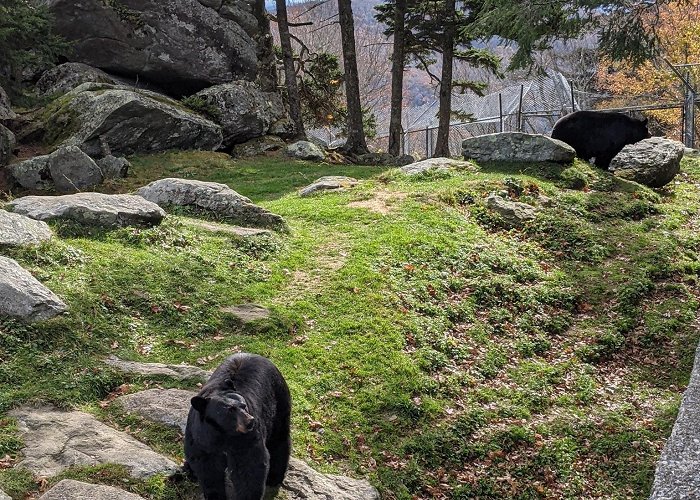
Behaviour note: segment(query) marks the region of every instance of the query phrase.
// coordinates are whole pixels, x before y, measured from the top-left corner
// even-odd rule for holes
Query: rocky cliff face
[[[269,87],[274,78],[269,25],[262,0],[81,0],[44,0],[55,17],[56,32],[73,42],[72,51],[65,56],[71,61],[85,63],[113,74],[155,83],[172,95],[188,95],[210,86],[235,80],[256,80],[264,87]]]

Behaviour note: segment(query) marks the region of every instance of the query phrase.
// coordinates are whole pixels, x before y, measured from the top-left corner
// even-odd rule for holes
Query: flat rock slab
[[[680,170],[680,163],[684,155],[685,148],[682,143],[661,137],[652,137],[624,147],[612,160],[609,168],[616,176],[655,188],[661,187],[672,181]]]
[[[487,207],[499,214],[503,218],[505,222],[514,227],[520,226],[524,223],[535,218],[536,214],[536,210],[533,206],[523,203],[510,201],[492,193],[486,200]]]
[[[121,490],[117,488],[103,485],[97,485],[68,479],[64,479],[58,483],[40,497],[40,500],[144,500],[141,496]]]
[[[256,304],[241,304],[239,305],[221,308],[221,312],[233,315],[244,324],[259,320],[268,319],[270,316],[270,311],[266,308]]]
[[[122,194],[112,195],[90,192],[59,196],[28,196],[16,199],[8,204],[12,211],[42,221],[59,219],[70,220],[89,226],[109,227],[138,226],[150,226],[159,224],[167,214],[156,204],[148,201],[139,196]]]
[[[205,221],[193,220],[188,222],[188,224],[214,233],[223,233],[242,238],[246,238],[264,235],[269,235],[273,234],[270,230],[257,228],[250,228],[226,224],[222,224]]]
[[[477,171],[476,167],[472,162],[452,159],[450,158],[438,157],[440,158],[431,158],[406,165],[400,168],[401,172],[409,176],[418,175],[428,171],[447,171],[452,169],[457,170],[464,170]]]
[[[359,183],[356,179],[344,176],[323,176],[315,181],[311,184],[303,188],[299,192],[299,196],[305,197],[320,191],[339,190],[355,186]]]
[[[15,317],[28,322],[35,322],[49,319],[61,314],[68,309],[67,305],[57,296],[24,269],[14,260],[0,256],[0,309],[0,315]]]
[[[150,421],[176,428],[184,433],[191,404],[190,399],[198,394],[196,392],[178,389],[149,389],[119,397],[114,401],[121,406],[126,412],[138,415]]]
[[[0,490],[0,500],[12,500],[4,491]]]
[[[4,210],[0,210],[0,246],[11,246],[34,245],[51,239],[53,234],[50,228],[45,222],[32,219],[23,215],[10,212]]]
[[[379,493],[368,481],[355,479],[344,476],[328,475],[317,472],[301,460],[291,458],[285,480],[281,490],[286,493],[289,500],[379,500]]]
[[[188,207],[231,220],[235,223],[247,226],[277,229],[286,229],[286,223],[282,217],[252,203],[250,199],[241,195],[226,185],[218,183],[174,178],[166,178],[151,183],[139,189],[136,193],[145,199],[162,207]]]
[[[517,132],[501,132],[503,133],[488,134],[465,139],[462,144],[464,158],[479,161],[530,162],[541,162],[570,163],[576,156],[575,150],[570,146],[562,141],[538,134],[529,134]]]
[[[174,379],[183,381],[188,380],[197,380],[204,381],[208,380],[212,372],[204,370],[195,366],[155,363],[149,363],[123,360],[115,356],[111,356],[104,360],[107,365],[121,372],[146,376],[156,376],[169,377]]]
[[[696,350],[695,361],[689,384],[684,394],[677,418],[670,437],[666,443],[657,465],[650,500],[671,500],[700,498],[700,440],[700,346]]]
[[[27,468],[36,475],[44,477],[53,476],[72,466],[91,466],[108,463],[124,465],[133,477],[140,478],[148,477],[160,473],[171,473],[177,470],[177,464],[165,457],[158,454],[145,445],[126,433],[116,430],[98,421],[94,416],[78,411],[64,411],[51,407],[23,407],[11,411],[9,415],[17,419],[25,447],[22,451],[23,459],[18,465]]]

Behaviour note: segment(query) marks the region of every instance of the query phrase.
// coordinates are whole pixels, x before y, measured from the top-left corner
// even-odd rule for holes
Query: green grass
[[[101,365],[101,358],[111,353],[130,359],[215,366],[229,354],[243,349],[270,357],[286,376],[292,393],[294,453],[321,470],[368,477],[385,498],[647,498],[659,452],[670,431],[690,371],[697,338],[698,225],[700,162],[685,161],[680,182],[659,193],[614,179],[585,165],[482,165],[479,173],[427,174],[414,179],[377,167],[319,165],[272,157],[238,162],[214,153],[180,153],[134,158],[131,177],[104,187],[108,192],[128,192],[152,180],[169,176],[221,181],[287,219],[292,232],[246,241],[194,227],[184,215],[170,216],[159,228],[87,231],[68,224],[55,225],[62,238],[35,249],[5,250],[71,305],[69,315],[35,326],[0,320],[0,414],[25,402],[40,401],[88,410],[112,425],[135,432],[138,438],[178,461],[182,456],[179,433],[146,424],[98,404],[124,383],[131,392],[154,385],[184,385],[117,374]],[[182,486],[164,480],[126,481],[123,469],[109,467],[70,470],[65,475],[114,484],[152,499],[180,498]],[[484,197],[495,189],[540,207],[540,194],[554,200],[534,221],[515,231],[485,208]],[[349,191],[299,198],[295,191],[322,175],[349,175],[365,181]],[[244,330],[219,309],[251,300],[272,309],[272,320]],[[21,469],[0,469],[0,486],[17,499],[38,486]],[[17,461],[21,443],[12,420],[0,418],[0,455]]]

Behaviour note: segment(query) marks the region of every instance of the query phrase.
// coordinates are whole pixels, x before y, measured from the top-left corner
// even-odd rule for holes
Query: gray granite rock
[[[110,195],[98,193],[77,193],[77,194],[58,196],[28,196],[16,199],[9,203],[8,207],[13,211],[41,221],[60,219],[70,220],[89,226],[109,227],[138,226],[150,226],[159,224],[166,214],[159,206],[135,195]]]
[[[125,491],[114,487],[102,485],[97,485],[68,479],[64,479],[55,485],[39,498],[42,500],[143,500],[143,497]]]
[[[282,490],[290,500],[379,500],[380,496],[377,491],[368,481],[355,479],[349,477],[319,473],[304,462],[291,457]]]
[[[244,324],[259,320],[270,318],[270,311],[266,308],[256,304],[242,304],[234,306],[220,308],[222,312],[235,316],[240,321]]]
[[[53,234],[49,226],[44,222],[35,220],[25,216],[0,209],[0,246],[17,246],[38,244],[52,238]]]
[[[123,157],[116,157],[112,155],[108,155],[96,161],[96,162],[105,180],[123,178],[128,175],[128,171],[131,166],[130,162]]]
[[[104,360],[107,365],[121,372],[145,376],[162,377],[168,377],[177,380],[184,381],[188,380],[199,381],[207,381],[212,373],[194,366],[169,364],[140,362],[123,360],[115,356],[111,356]]]
[[[282,139],[273,135],[266,135],[266,136],[255,138],[234,146],[232,150],[232,155],[238,157],[248,157],[262,155],[269,152],[282,150],[286,145]]]
[[[39,156],[11,165],[10,170],[15,180],[24,188],[35,190],[41,190],[54,189],[59,192],[72,192],[92,188],[102,183],[103,179],[102,172],[96,163],[77,146],[67,146],[60,148],[48,155]]]
[[[277,229],[286,229],[286,224],[281,216],[274,214],[263,208],[252,203],[250,199],[241,195],[224,184],[174,178],[166,178],[151,183],[139,189],[136,193],[145,199],[162,207],[188,207],[228,219],[237,224],[247,226]]]
[[[344,176],[323,176],[315,181],[311,184],[301,189],[298,194],[303,197],[309,196],[320,191],[327,191],[331,190],[335,191],[344,189],[355,186],[359,183],[357,180],[353,178]]]
[[[188,224],[215,233],[222,233],[241,238],[247,238],[265,235],[270,235],[274,234],[270,230],[264,229],[243,227],[198,220],[191,220],[186,222]]]
[[[17,116],[14,112],[11,107],[10,101],[8,96],[4,89],[0,85],[0,120],[10,120],[16,118]]]
[[[431,158],[406,165],[400,168],[401,172],[409,176],[417,175],[425,172],[434,170],[443,171],[447,171],[452,169],[457,170],[463,170],[476,171],[476,167],[472,162],[440,157],[441,158]]]
[[[72,90],[81,84],[87,82],[116,84],[117,82],[109,75],[103,71],[88,65],[80,63],[68,62],[51,68],[44,72],[36,84],[36,88],[41,94],[49,96],[56,94],[64,94]]]
[[[499,214],[503,218],[505,222],[511,226],[516,227],[522,226],[526,222],[534,219],[536,215],[536,209],[530,205],[524,203],[509,201],[495,194],[490,194],[486,201],[487,207]]]
[[[15,148],[16,144],[16,139],[14,134],[7,128],[0,124],[0,167],[8,164]]]
[[[145,445],[126,433],[116,430],[100,422],[94,416],[78,411],[64,411],[51,407],[27,407],[12,410],[9,415],[17,419],[21,438],[25,446],[21,452],[23,458],[17,465],[29,470],[37,476],[48,477],[53,476],[72,466],[91,466],[108,463],[124,465],[133,477],[144,478],[160,473],[173,473],[178,469],[177,465],[169,459],[158,454]]]
[[[684,155],[685,157],[694,158],[700,158],[700,150],[692,148],[686,148],[688,147],[684,148]]]
[[[12,500],[4,491],[0,490],[0,500]]]
[[[325,153],[318,146],[311,142],[307,141],[298,141],[287,146],[286,153],[291,157],[303,160],[322,161],[325,159]]]
[[[0,256],[0,298],[0,315],[18,318],[28,322],[35,322],[49,319],[61,314],[68,309],[65,303],[24,269],[14,260]]]
[[[119,397],[114,401],[126,412],[138,415],[150,421],[179,429],[184,433],[190,408],[190,401],[192,397],[197,396],[196,392],[177,389],[150,389]]]
[[[680,170],[680,163],[683,157],[685,148],[682,143],[661,137],[652,137],[624,147],[612,160],[609,168],[616,176],[655,188],[661,187],[672,181]]]
[[[543,135],[514,132],[503,132],[478,136],[466,139],[462,143],[463,155],[465,159],[472,159],[478,161],[530,162],[541,162],[570,163],[576,156],[575,150],[566,143]]]

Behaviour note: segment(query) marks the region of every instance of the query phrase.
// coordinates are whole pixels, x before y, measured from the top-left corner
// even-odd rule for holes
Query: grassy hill
[[[25,402],[40,401],[86,410],[179,460],[183,457],[178,433],[128,417],[106,404],[114,395],[154,386],[156,382],[111,371],[100,362],[109,353],[136,360],[185,363],[212,368],[235,351],[251,351],[270,357],[286,376],[292,393],[294,453],[322,470],[368,477],[385,498],[647,498],[655,463],[675,418],[697,342],[700,161],[686,160],[676,183],[660,193],[617,180],[580,162],[568,167],[545,165],[482,165],[479,172],[428,174],[412,179],[374,167],[316,165],[275,158],[239,161],[215,153],[175,153],[133,159],[133,175],[104,189],[124,193],[157,178],[172,176],[223,182],[289,221],[291,233],[243,240],[194,225],[191,213],[179,213],[154,229],[89,230],[63,223],[54,225],[60,238],[38,248],[1,251],[19,261],[70,305],[69,315],[35,326],[0,319],[0,415]],[[27,473],[11,468],[21,448],[15,421],[0,417],[0,486],[16,499],[40,487]],[[137,482],[115,466],[72,470],[67,476],[115,484],[153,499],[178,498],[184,488],[159,478]],[[483,205],[486,193],[508,189],[512,196],[541,208],[537,220],[512,230]],[[295,190],[328,173],[364,179],[358,188],[301,199]],[[272,319],[243,327],[219,309],[243,302],[256,302],[273,310]],[[159,386],[174,387],[175,382],[161,379]]]

